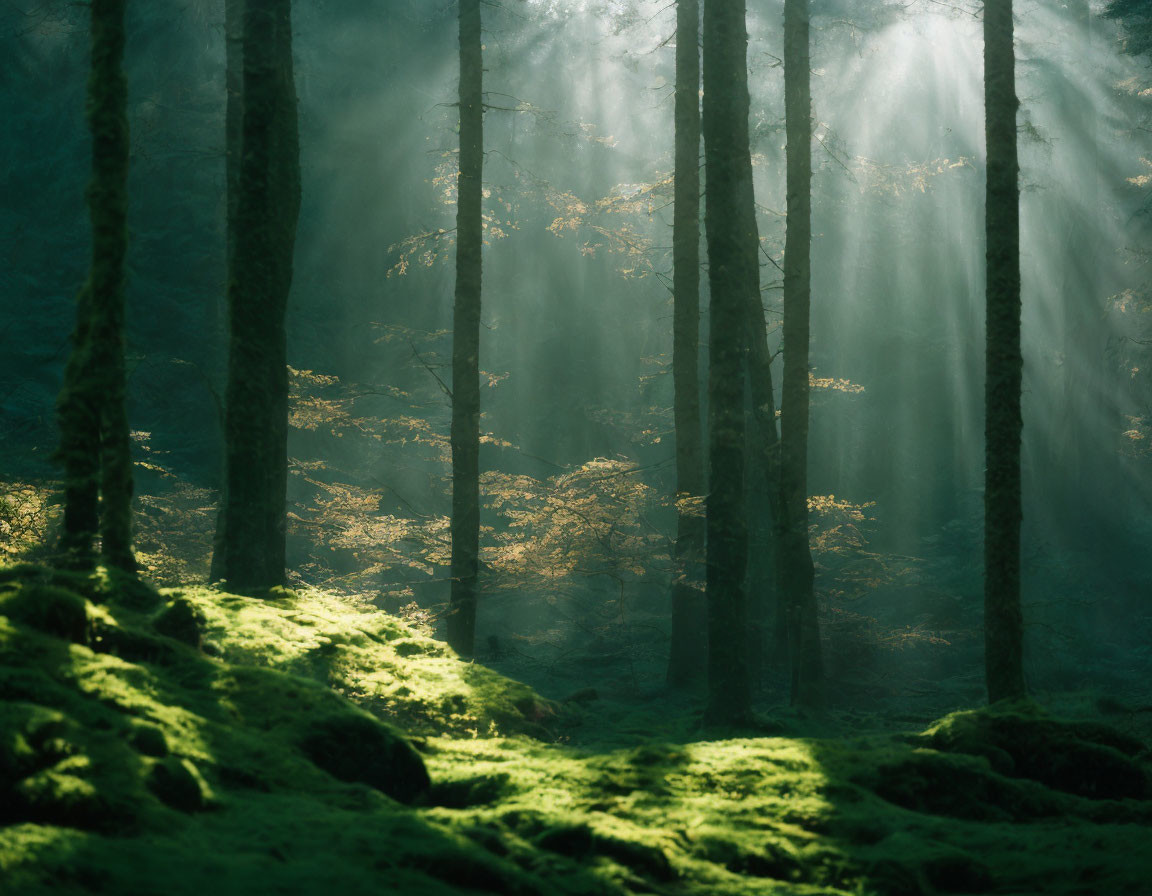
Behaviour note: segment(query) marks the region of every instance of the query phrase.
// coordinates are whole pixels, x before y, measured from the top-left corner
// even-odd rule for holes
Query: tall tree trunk
[[[1022,660],[1023,629],[1020,596],[1020,535],[1022,515],[1020,452],[1022,431],[1021,390],[1022,379],[1018,161],[1012,0],[984,0],[986,138],[987,142],[986,249],[987,268],[986,375],[985,584],[985,638],[987,687],[990,702],[1021,697],[1026,694]]]
[[[781,579],[788,606],[792,668],[792,701],[798,705],[817,706],[824,700],[823,664],[814,587],[814,568],[808,536],[807,467],[809,421],[809,369],[811,252],[811,104],[808,0],[784,0],[784,63],[787,145],[787,220],[784,274],[784,362],[781,417],[781,483],[784,510]]]
[[[479,563],[479,354],[482,272],[483,68],[480,0],[460,0],[459,25],[460,80],[459,87],[460,130],[455,301],[454,306],[451,445],[453,481],[451,533],[451,604],[448,619],[448,643],[462,656],[471,657],[474,649]]]
[[[230,352],[226,404],[226,476],[223,520],[224,534],[221,570],[230,587],[237,589],[266,588],[284,583],[287,462],[287,383],[285,315],[292,278],[293,253],[300,200],[300,179],[296,92],[293,80],[290,0],[246,0],[243,15],[243,69],[242,154],[235,210],[234,242],[229,267]]]
[[[675,181],[673,231],[673,366],[677,485],[677,534],[673,557],[672,626],[668,681],[672,686],[685,686],[703,679],[707,654],[706,626],[707,614],[704,590],[705,517],[698,502],[704,494],[706,481],[702,430],[699,371],[700,307],[700,171],[701,114],[700,109],[700,0],[677,0],[675,116]]]
[[[750,271],[758,271],[759,242],[756,228],[748,120],[747,40],[745,0],[705,0],[703,27],[703,129],[707,183],[706,222],[711,300],[709,384],[709,442],[710,488],[707,500],[706,584],[709,643],[707,720],[712,723],[736,723],[750,714],[751,692],[747,652],[748,615],[744,579],[747,563],[747,533],[744,482],[745,453],[744,380],[745,328],[751,283]]]
[[[92,559],[92,540],[99,525],[106,563],[129,572],[136,568],[131,541],[131,505],[133,486],[129,428],[125,408],[126,377],[124,359],[124,287],[127,244],[127,181],[130,151],[127,112],[127,84],[123,69],[126,0],[91,0],[91,59],[87,112],[92,138],[92,177],[87,194],[93,233],[91,271],[77,303],[77,321],[74,343],[58,405],[61,433],[60,457],[65,467],[65,514],[62,547],[67,561],[86,566]]]
[[[92,382],[90,337],[91,285],[86,283],[77,299],[77,319],[72,341],[72,349],[66,366],[62,388],[57,400],[57,412],[60,430],[60,443],[56,456],[64,470],[64,504],[63,523],[59,549],[61,565],[77,568],[88,568],[94,563],[93,540],[99,527],[100,417],[98,398]]]
[[[243,150],[243,82],[244,0],[225,0],[226,100],[225,135],[226,213],[225,230],[227,271],[232,270],[237,224],[237,209],[240,191],[240,175]],[[227,500],[223,493],[225,482],[217,516],[209,581],[217,581],[224,578],[223,561],[226,536],[224,528]],[[220,329],[227,329],[226,319]],[[223,430],[227,425],[221,420]]]
[[[774,611],[775,661],[783,661],[788,655],[786,609],[783,605],[779,565],[784,556],[783,539],[785,513],[780,485],[780,450],[772,369],[772,355],[769,348],[764,310],[759,292],[759,278],[757,269],[755,292],[748,290],[746,331],[748,335],[748,372],[753,413],[756,424],[754,438],[750,439],[758,455],[758,466],[763,477],[768,504],[762,511],[765,515],[769,532],[766,543],[767,561],[765,565],[772,575],[758,585],[764,590],[755,602],[751,631],[752,669],[761,671],[767,666],[763,653],[768,647],[764,634],[769,613]]]

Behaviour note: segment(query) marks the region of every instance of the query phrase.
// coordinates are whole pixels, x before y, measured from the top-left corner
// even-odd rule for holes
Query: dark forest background
[[[482,572],[477,652],[494,666],[556,693],[594,677],[602,688],[638,696],[662,687],[668,646],[669,551],[676,525],[671,383],[672,11],[655,2],[509,3],[485,8],[485,285],[482,324]],[[813,2],[814,202],[810,516],[825,653],[836,703],[901,707],[928,715],[980,700],[983,383],[983,155],[979,9],[928,4],[874,5]],[[451,4],[316,0],[295,9],[294,35],[304,189],[288,324],[291,377],[289,559],[291,583],[360,595],[435,629],[448,598],[448,401],[456,174],[455,9]],[[1146,703],[1152,660],[1150,467],[1152,455],[1147,129],[1152,76],[1119,24],[1070,4],[1021,3],[1016,13],[1022,178],[1025,386],[1023,582],[1029,680],[1037,693],[1099,691]],[[191,2],[130,5],[127,57],[132,142],[127,315],[128,403],[137,473],[137,547],[145,575],[163,585],[206,579],[222,460],[221,406],[226,361],[223,4]],[[0,3],[0,243],[0,553],[34,557],[58,527],[55,404],[87,258],[86,10],[67,2]],[[779,3],[753,3],[749,15],[752,148],[763,253],[760,279],[770,320],[778,319],[784,228],[784,126]],[[765,700],[786,699],[772,657],[772,608],[760,606],[766,661],[759,678]],[[772,574],[754,558],[751,584]]]

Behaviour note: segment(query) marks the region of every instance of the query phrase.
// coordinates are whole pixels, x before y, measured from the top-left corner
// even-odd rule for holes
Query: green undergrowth
[[[752,731],[702,731],[695,708],[666,697],[631,709],[587,695],[557,704],[477,664],[461,662],[446,647],[384,613],[325,594],[280,591],[254,598],[195,588],[160,593],[108,574],[84,576],[25,566],[0,570],[0,893],[240,893],[745,894],[1081,894],[1146,892],[1152,875],[1152,790],[1146,745],[1101,723],[1056,720],[1030,704],[952,714],[923,731],[886,732],[834,718],[779,717]]]

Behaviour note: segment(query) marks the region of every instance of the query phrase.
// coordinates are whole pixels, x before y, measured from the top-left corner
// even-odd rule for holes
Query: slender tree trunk
[[[700,262],[700,151],[701,129],[700,97],[699,0],[677,0],[675,123],[675,182],[673,236],[673,288],[674,302],[673,365],[677,482],[677,536],[673,555],[672,628],[668,681],[672,686],[685,686],[703,679],[707,654],[706,626],[707,612],[704,589],[705,518],[699,503],[706,486],[699,378]]]
[[[226,263],[228,272],[232,270],[237,224],[237,209],[240,192],[240,175],[243,150],[243,80],[244,0],[225,0],[226,98],[225,137],[226,211],[225,233],[226,237]],[[217,581],[224,578],[223,561],[226,536],[224,527],[227,502],[225,480],[217,516],[209,581]],[[228,327],[226,321],[221,328]]]
[[[226,471],[221,572],[231,588],[243,590],[270,587],[284,583],[287,462],[287,383],[285,317],[292,276],[293,253],[300,200],[300,178],[296,95],[293,80],[290,0],[246,0],[243,15],[243,70],[242,153],[229,274],[230,351],[226,405]]]
[[[459,17],[460,82],[459,86],[460,136],[457,224],[456,278],[454,307],[451,446],[453,470],[451,538],[451,604],[448,619],[448,643],[462,656],[471,657],[474,649],[479,563],[479,355],[482,270],[483,72],[480,0],[460,0]]]
[[[785,0],[785,91],[787,146],[787,223],[784,268],[784,361],[781,419],[781,484],[785,514],[781,582],[788,605],[793,702],[799,705],[819,705],[824,699],[823,665],[814,586],[814,569],[808,536],[807,465],[809,423],[809,366],[811,262],[811,112],[809,18],[808,0]]]
[[[744,0],[705,0],[703,27],[703,120],[707,187],[706,220],[711,300],[709,384],[709,441],[710,489],[707,500],[707,585],[709,649],[707,719],[712,723],[736,723],[750,714],[751,692],[747,652],[748,616],[744,580],[747,563],[747,532],[744,487],[745,448],[744,385],[744,356],[750,269],[758,270],[758,236],[756,231],[752,171],[749,149],[746,10]]]
[[[76,568],[88,568],[94,564],[93,541],[99,527],[100,417],[98,397],[92,383],[90,335],[91,284],[85,284],[77,300],[77,317],[72,350],[66,366],[62,388],[56,403],[61,437],[56,457],[64,469],[64,504],[63,525],[59,548],[61,565]]]
[[[1021,697],[1026,693],[1022,662],[1023,629],[1020,596],[1020,535],[1022,515],[1020,451],[1022,428],[1021,395],[1022,378],[1018,160],[1012,0],[985,0],[984,13],[987,164],[986,228],[987,248],[985,545],[985,637],[987,685],[990,702]]]
[[[758,618],[754,619],[751,628],[754,636],[751,642],[753,669],[763,669],[766,665],[763,653],[768,647],[764,636],[765,624],[770,609],[776,609],[774,624],[776,660],[787,658],[788,648],[786,637],[787,625],[780,584],[779,564],[784,555],[783,540],[785,512],[780,484],[780,450],[772,369],[772,355],[769,348],[764,310],[759,293],[759,275],[756,271],[756,292],[748,291],[746,331],[748,335],[748,370],[756,436],[754,440],[769,502],[765,509],[769,531],[766,545],[768,556],[766,566],[773,573],[767,582],[761,583],[764,591],[756,602]]]
[[[226,61],[225,82],[226,94],[225,131],[226,218],[226,262],[231,267],[235,247],[243,149],[244,69],[244,21],[245,0],[225,0],[225,39]]]
[[[86,565],[92,561],[92,541],[99,523],[105,563],[128,572],[136,569],[131,540],[131,505],[133,486],[129,428],[125,408],[126,377],[124,359],[124,287],[127,244],[127,182],[130,146],[127,113],[127,84],[123,69],[126,0],[91,0],[91,69],[89,77],[87,115],[92,137],[92,177],[87,194],[93,233],[91,271],[77,303],[77,322],[73,347],[58,405],[61,430],[60,456],[65,468],[65,514],[62,546],[67,562]]]

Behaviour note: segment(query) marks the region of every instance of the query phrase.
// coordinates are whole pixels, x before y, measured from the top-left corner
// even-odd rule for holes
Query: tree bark
[[[765,565],[772,575],[757,585],[764,589],[755,602],[750,630],[751,669],[760,671],[767,665],[764,653],[768,648],[764,635],[768,613],[774,609],[775,661],[784,661],[788,656],[786,608],[783,603],[779,563],[784,556],[783,541],[783,522],[785,515],[782,490],[780,486],[780,444],[777,426],[771,352],[769,348],[764,310],[759,291],[759,273],[757,269],[755,288],[748,291],[746,331],[748,335],[748,372],[753,413],[756,424],[754,438],[749,440],[758,456],[758,463],[769,504],[763,509],[769,532],[765,547],[768,554]]]
[[[745,452],[744,361],[750,269],[758,271],[759,240],[756,230],[751,160],[749,150],[746,10],[744,0],[705,0],[703,27],[703,129],[707,185],[706,222],[711,300],[709,384],[709,440],[710,488],[707,500],[706,585],[709,641],[707,721],[718,725],[739,722],[750,714],[751,692],[747,652],[748,616],[744,580],[747,563],[747,534],[744,482]]]
[[[66,471],[64,529],[61,546],[67,563],[83,566],[92,563],[92,540],[99,526],[103,558],[108,565],[130,572],[136,568],[131,539],[133,486],[130,434],[125,406],[126,376],[124,357],[124,290],[127,243],[127,183],[130,149],[127,113],[127,84],[123,69],[126,0],[91,0],[91,67],[88,86],[87,116],[92,137],[92,176],[87,195],[93,234],[90,275],[77,302],[77,323],[58,408],[61,431],[60,457]]]
[[[474,654],[476,609],[479,586],[479,356],[482,271],[483,68],[480,0],[460,0],[459,25],[460,80],[459,87],[460,128],[455,299],[454,303],[451,443],[453,484],[451,532],[451,600],[447,626],[448,642],[461,656],[470,657]]]
[[[819,706],[824,700],[823,665],[814,584],[814,568],[808,536],[807,465],[809,423],[809,366],[811,263],[811,104],[808,0],[784,0],[784,60],[787,148],[787,220],[784,268],[784,362],[781,409],[781,481],[783,516],[781,586],[787,602],[792,678],[792,700],[796,705]]]
[[[987,142],[986,247],[986,349],[985,614],[986,677],[990,703],[1026,695],[1022,661],[1023,629],[1020,596],[1020,533],[1022,520],[1021,455],[1022,416],[1021,290],[1019,231],[1019,189],[1012,0],[984,0],[986,138]]]
[[[285,553],[288,395],[285,320],[300,199],[300,182],[297,107],[293,76],[290,0],[246,0],[243,16],[243,77],[242,146],[229,273],[230,350],[225,419],[226,465],[221,572],[231,588],[238,590],[267,588],[285,582]]]
[[[699,0],[677,0],[675,116],[675,181],[673,227],[673,365],[676,462],[677,535],[673,553],[672,624],[668,684],[679,687],[696,683],[704,677],[707,652],[706,628],[707,614],[704,589],[705,518],[698,504],[706,488],[699,372],[700,308],[700,145],[701,135],[700,82],[701,78]]]
[[[226,240],[226,266],[231,271],[234,252],[243,140],[243,26],[244,0],[225,0],[226,100],[225,134]],[[223,493],[227,482],[222,485],[222,495],[217,517],[209,579],[214,582],[224,578],[223,565],[225,534],[224,530],[226,497]],[[228,327],[225,320],[220,329]]]

